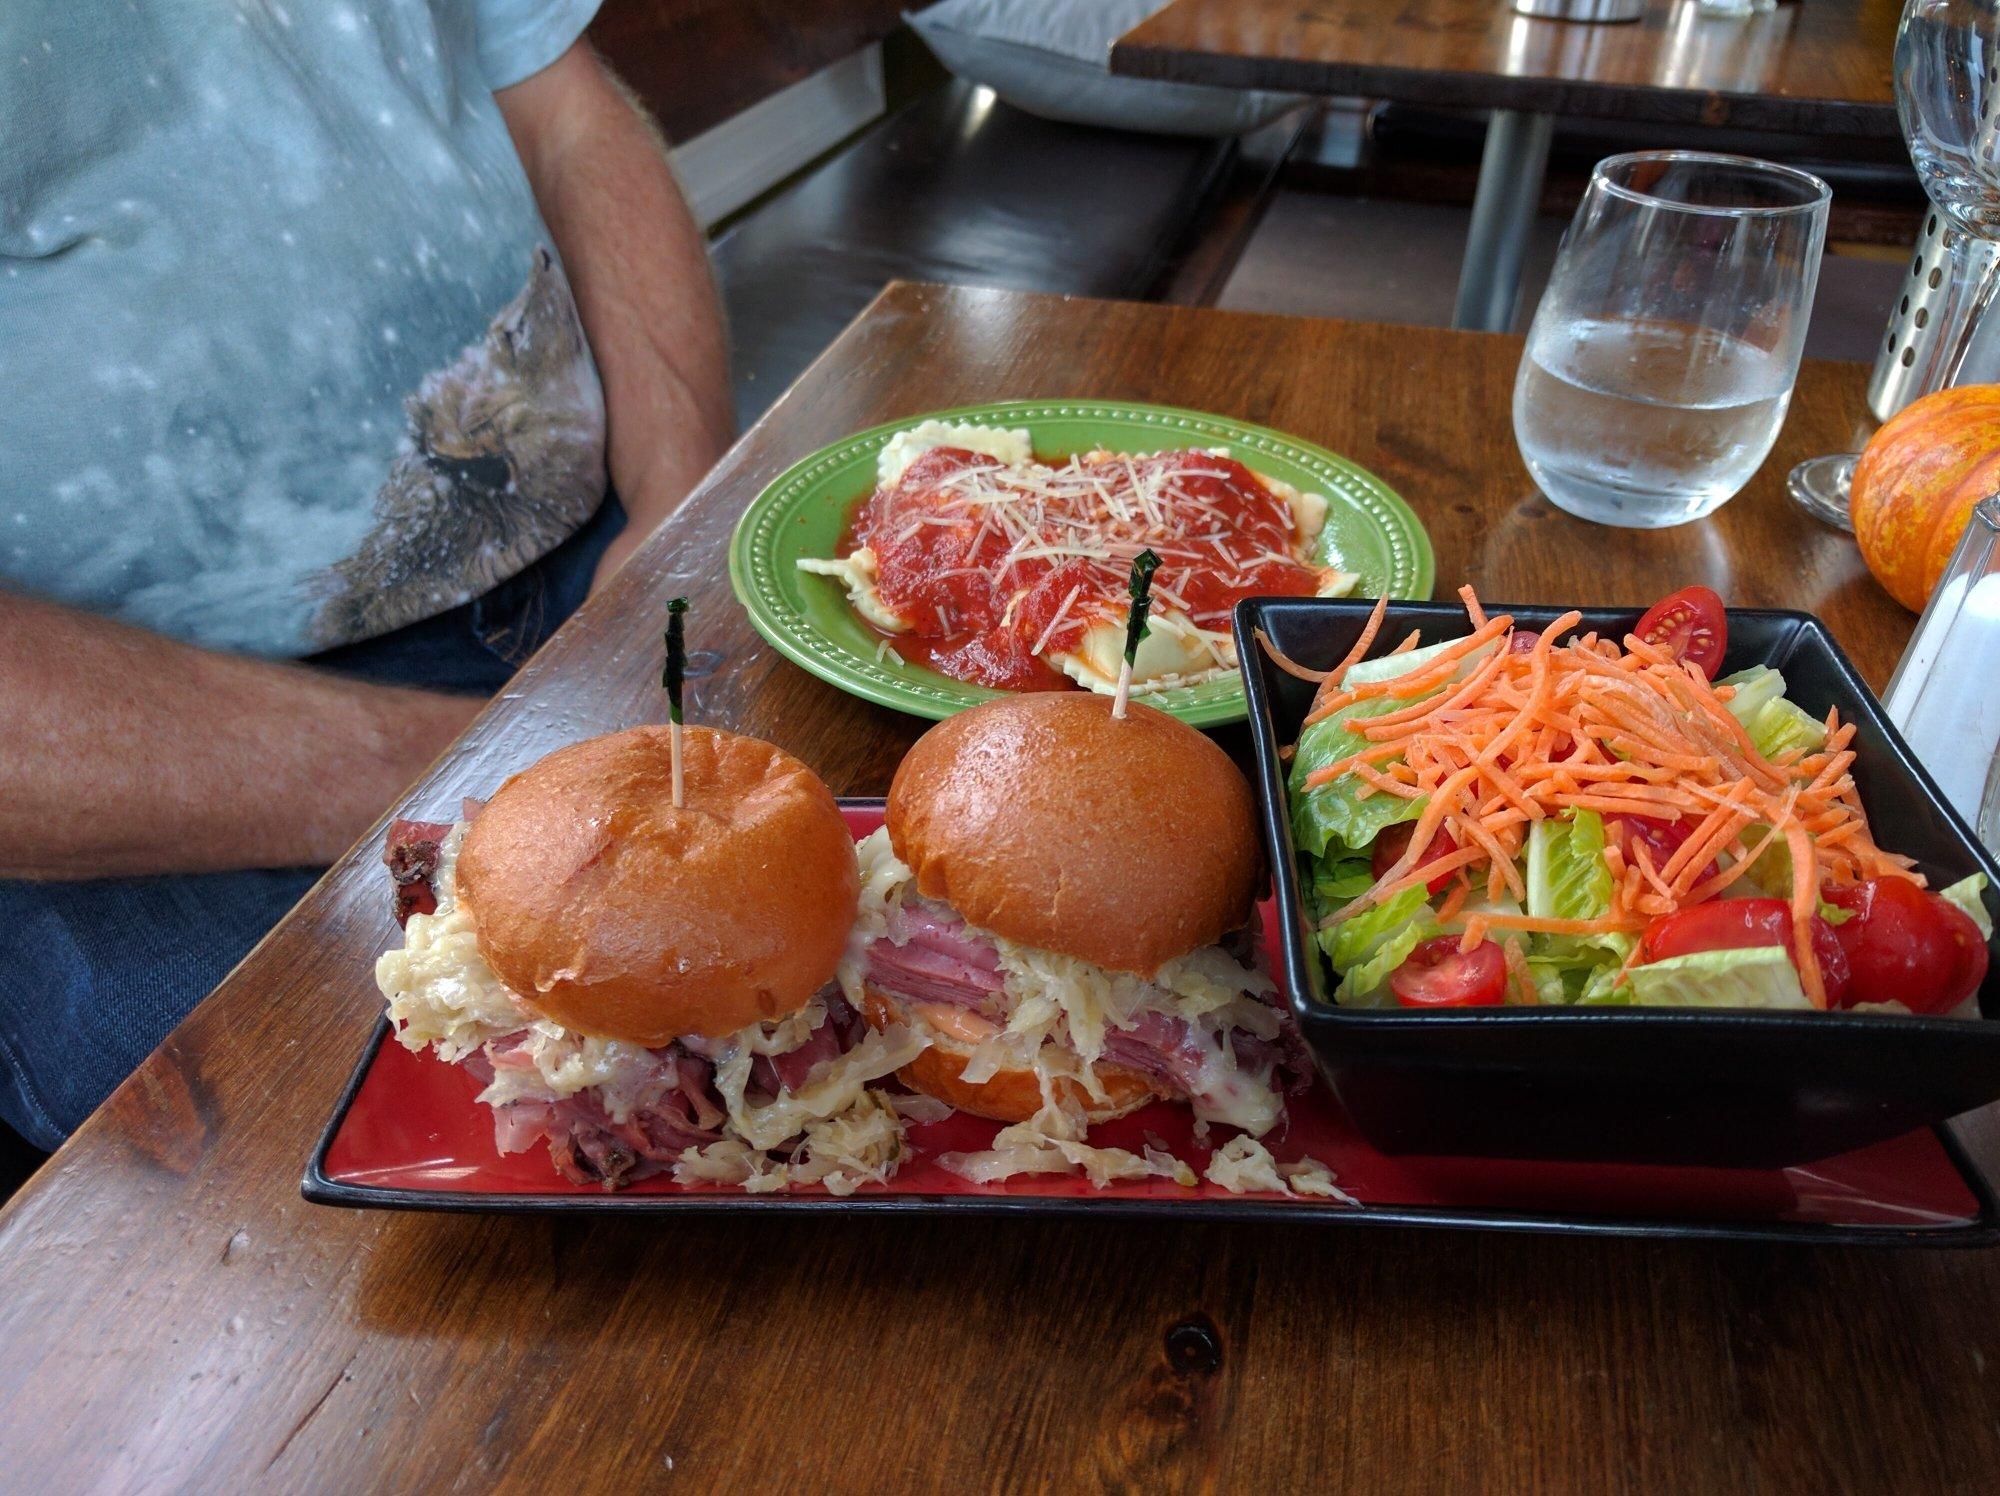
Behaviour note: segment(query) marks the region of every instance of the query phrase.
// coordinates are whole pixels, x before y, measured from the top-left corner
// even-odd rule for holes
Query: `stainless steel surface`
[[[1516,110],[1494,110],[1489,120],[1452,322],[1459,329],[1500,332],[1511,331],[1519,299],[1523,266],[1548,163],[1554,117]]]
[[[1967,327],[1987,298],[1982,293],[2000,254],[2000,245],[1953,229],[1945,214],[1933,209],[1920,232],[1898,301],[1893,305],[1869,386],[1869,406],[1882,421],[1923,395],[1949,384],[1987,382],[2000,377],[2000,325]]]

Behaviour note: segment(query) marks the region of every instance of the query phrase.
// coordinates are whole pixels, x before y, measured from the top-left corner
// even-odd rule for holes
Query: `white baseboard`
[[[885,97],[880,45],[871,45],[785,89],[673,149],[671,156],[694,214],[705,230],[885,112]]]

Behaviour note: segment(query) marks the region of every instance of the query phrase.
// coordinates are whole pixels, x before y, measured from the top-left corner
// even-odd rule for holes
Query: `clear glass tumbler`
[[[1600,162],[1561,246],[1555,269],[1535,316],[1517,376],[1513,412],[1517,442],[1530,474],[1554,504],[1584,519],[1625,527],[1660,528],[1704,517],[1736,494],[1768,455],[1789,404],[1821,261],[1830,190],[1810,173],[1745,157],[1665,150],[1615,156]]]

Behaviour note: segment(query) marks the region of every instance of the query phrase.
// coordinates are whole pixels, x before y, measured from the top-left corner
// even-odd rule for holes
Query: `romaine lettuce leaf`
[[[1316,920],[1323,919],[1366,891],[1375,881],[1370,858],[1357,856],[1325,861],[1312,861],[1308,888],[1310,904]]]
[[[1746,727],[1765,705],[1784,696],[1786,684],[1782,674],[1769,666],[1755,665],[1717,681],[1716,686],[1732,686],[1736,693],[1725,706]]]
[[[1350,1006],[1386,1006],[1390,996],[1387,986],[1390,975],[1403,963],[1418,944],[1441,933],[1435,921],[1429,918],[1427,908],[1425,913],[1408,922],[1382,942],[1369,957],[1348,969],[1335,992],[1335,1002]]]
[[[1335,1000],[1345,1005],[1381,1006],[1388,977],[1422,940],[1441,933],[1422,885],[1412,885],[1383,904],[1369,908],[1319,934],[1320,943],[1333,967],[1343,978],[1335,993]]]
[[[1940,896],[1966,913],[1978,927],[1983,937],[1991,941],[1994,929],[1994,921],[1986,909],[1982,895],[1988,883],[1984,873],[1975,873],[1938,892]]]
[[[1420,918],[1436,922],[1431,917],[1424,885],[1417,884],[1403,890],[1384,903],[1368,908],[1320,933],[1321,945],[1335,969],[1342,973],[1372,956],[1392,938]]]
[[[1606,1005],[1627,1004],[1632,1000],[1629,985],[1613,989],[1623,958],[1610,952],[1592,950],[1562,958],[1528,955],[1527,965],[1536,982],[1542,1004],[1569,1005]]]
[[[1730,892],[1748,895],[1753,889],[1761,895],[1786,899],[1791,896],[1793,883],[1792,861],[1788,843],[1780,836],[1773,838]],[[1766,822],[1751,822],[1738,834],[1746,849],[1753,848],[1771,829]]]
[[[1628,972],[1628,984],[1635,1004],[1700,1007],[1805,1009],[1812,1006],[1804,992],[1797,971],[1782,946],[1767,946],[1698,952],[1634,966]]]
[[[1304,730],[1299,740],[1288,782],[1295,842],[1312,857],[1326,856],[1330,846],[1350,852],[1364,852],[1386,826],[1419,817],[1427,803],[1424,799],[1406,800],[1378,793],[1360,799],[1364,781],[1349,776],[1307,792],[1304,781],[1314,770],[1356,753],[1369,745],[1353,725],[1410,705],[1417,699],[1373,698],[1349,706]],[[1364,660],[1349,668],[1345,681],[1349,684],[1363,684],[1392,679],[1423,667],[1457,640],[1448,640],[1400,655],[1386,655]],[[1453,681],[1464,678],[1497,644],[1471,652],[1454,670]]]
[[[1629,1005],[1635,1000],[1629,980],[1623,984],[1616,983],[1621,963],[1613,963],[1593,968],[1584,983],[1582,993],[1576,1000],[1579,1005]]]
[[[1386,826],[1419,817],[1427,802],[1425,798],[1405,799],[1382,792],[1360,798],[1366,781],[1349,774],[1311,790],[1304,788],[1307,775],[1369,746],[1367,740],[1349,726],[1411,703],[1391,698],[1374,698],[1355,703],[1308,727],[1300,737],[1289,782],[1295,842],[1310,855],[1323,858],[1331,852],[1364,852]]]
[[[1792,749],[1815,752],[1826,744],[1825,725],[1785,698],[1780,697],[1765,703],[1745,724],[1746,730],[1760,753],[1768,759]]]
[[[1350,667],[1343,681],[1344,685],[1368,684],[1396,678],[1424,667],[1458,640],[1448,639],[1398,655],[1386,654],[1365,659]],[[1478,662],[1499,646],[1496,642],[1472,652],[1454,673],[1454,679],[1463,679]]]
[[[1537,821],[1531,826],[1527,842],[1526,911],[1532,918],[1597,919],[1609,914],[1615,884],[1605,858],[1605,829],[1600,815],[1584,809],[1559,818]]]
[[[1621,931],[1583,936],[1559,936],[1536,933],[1526,937],[1525,954],[1530,971],[1535,975],[1543,1003],[1629,1002],[1629,991],[1622,987],[1614,994],[1609,990],[1637,942],[1638,936]]]

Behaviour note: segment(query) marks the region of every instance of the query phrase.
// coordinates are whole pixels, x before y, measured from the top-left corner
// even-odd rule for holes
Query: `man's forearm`
[[[606,393],[610,476],[630,519],[627,530],[614,543],[598,573],[607,577],[709,470],[727,446],[734,428],[723,320],[701,233],[687,209],[656,131],[581,41],[553,65],[497,96],[534,191],[562,256]]]
[[[324,864],[342,852],[467,723],[482,703],[474,699],[364,685],[293,666],[212,653],[71,610],[0,594],[0,877],[68,877]]]

